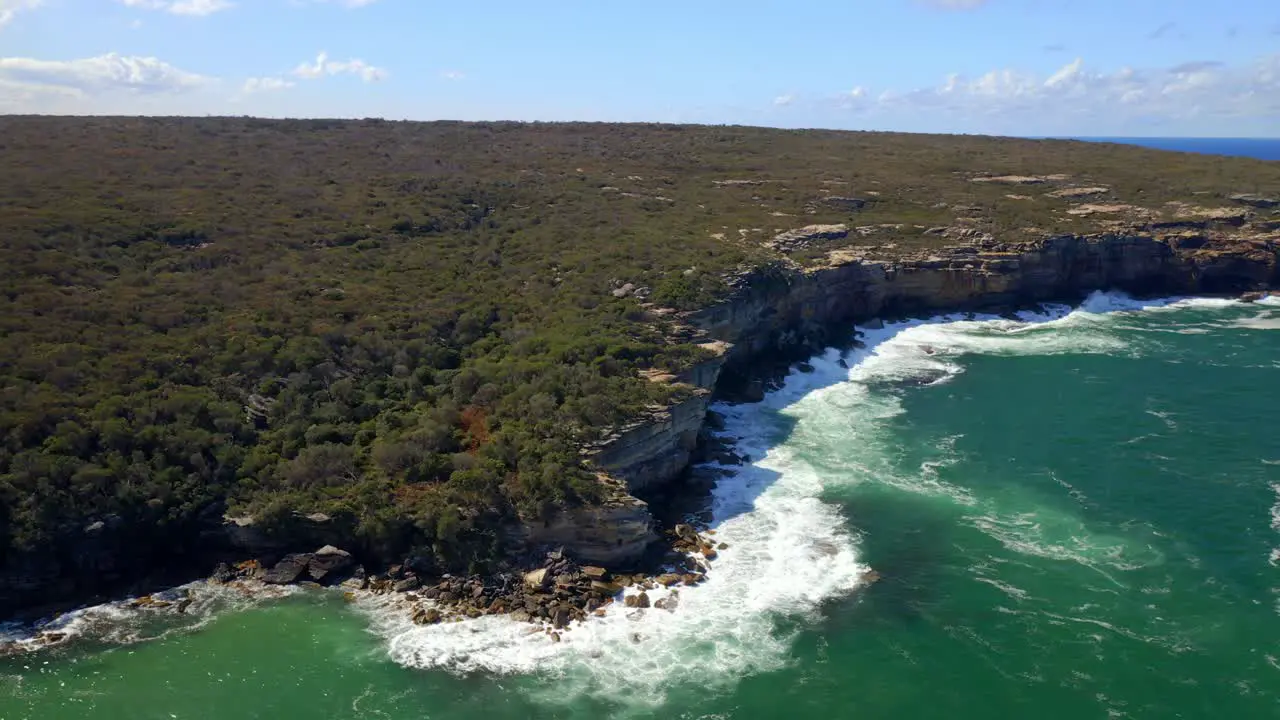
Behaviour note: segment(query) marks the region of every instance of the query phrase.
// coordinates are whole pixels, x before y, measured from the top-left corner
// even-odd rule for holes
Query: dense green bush
[[[497,549],[501,522],[595,499],[599,490],[579,448],[674,391],[638,378],[640,368],[680,369],[699,357],[697,349],[667,340],[662,319],[613,288],[652,287],[651,301],[680,309],[704,305],[726,292],[720,274],[773,258],[760,244],[778,230],[814,222],[905,223],[871,241],[904,251],[946,242],[913,226],[949,221],[960,203],[985,208],[982,228],[1014,238],[1080,228],[1092,221],[1062,214],[1067,200],[1008,200],[1009,188],[967,182],[963,172],[1024,173],[1070,172],[1082,182],[1109,184],[1119,194],[1140,187],[1151,206],[1229,189],[1277,192],[1280,170],[1267,163],[1174,155],[1077,143],[644,125],[411,123],[200,118],[153,119],[0,117],[0,424],[0,564],[26,552],[71,552],[63,545],[90,523],[117,516],[151,547],[188,547],[225,506],[284,527],[301,513],[324,512],[343,518],[370,549],[429,548],[446,567],[482,565]],[[875,194],[876,202],[860,213],[820,201],[830,195]]]

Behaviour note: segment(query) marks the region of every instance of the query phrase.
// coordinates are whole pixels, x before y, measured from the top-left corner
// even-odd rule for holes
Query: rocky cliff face
[[[762,353],[802,345],[820,347],[827,327],[876,317],[901,316],[947,311],[1000,310],[1047,301],[1076,299],[1093,290],[1120,290],[1136,294],[1208,294],[1237,293],[1280,285],[1280,236],[1244,236],[1234,241],[1209,239],[1195,232],[1162,237],[1137,235],[1060,236],[1025,245],[1004,245],[994,242],[954,248],[936,255],[906,260],[882,260],[846,251],[832,253],[825,265],[806,269],[781,266],[734,278],[735,291],[729,299],[687,316],[686,321],[712,338],[734,344],[726,362],[735,369],[752,362]]]
[[[970,310],[1004,310],[1046,301],[1079,299],[1093,290],[1117,290],[1143,295],[1239,293],[1280,286],[1280,235],[1264,227],[1222,235],[1194,225],[1169,229],[1168,234],[1114,234],[1052,237],[1036,243],[1005,245],[988,240],[931,255],[904,260],[880,259],[850,251],[833,252],[825,264],[807,269],[783,263],[732,278],[733,294],[718,304],[683,316],[682,321],[705,341],[713,341],[719,357],[689,372],[682,380],[696,388],[693,395],[616,434],[592,453],[597,466],[622,482],[629,493],[650,491],[680,477],[690,459],[712,391],[729,376],[741,380],[761,358],[816,352],[827,344],[829,328],[872,318]],[[590,517],[563,516],[548,528],[528,534],[529,540],[562,543],[569,552],[592,562],[626,563],[642,553],[653,531],[643,503],[622,509],[588,512]]]
[[[730,348],[729,344],[713,342],[702,345],[713,357],[692,367],[679,375],[654,375],[651,381],[675,384],[688,392],[689,396],[667,407],[653,408],[648,417],[620,430],[589,451],[590,460],[611,476],[624,482],[629,493],[642,492],[654,485],[665,483],[683,470],[696,446],[699,432],[726,353]]]
[[[619,488],[613,497],[601,505],[571,509],[543,522],[525,524],[516,529],[514,540],[526,545],[562,546],[578,560],[617,568],[634,563],[643,555],[657,538],[654,529],[654,521],[647,504]]]

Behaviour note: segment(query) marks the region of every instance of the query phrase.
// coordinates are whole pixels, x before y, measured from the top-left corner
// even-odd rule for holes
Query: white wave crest
[[[964,371],[958,359],[965,354],[1024,355],[1121,352],[1127,347],[1114,326],[1118,314],[1206,304],[1198,299],[1138,301],[1116,293],[1094,293],[1079,309],[1053,305],[1040,312],[1022,312],[1012,318],[950,315],[862,330],[863,347],[844,354],[832,349],[811,360],[812,372],[796,372],[759,404],[714,406],[726,419],[726,432],[753,461],[719,482],[710,501],[717,540],[726,543],[703,585],[680,589],[675,611],[626,609],[619,602],[554,639],[539,629],[498,616],[423,627],[413,625],[404,607],[391,599],[362,598],[356,605],[368,614],[373,630],[386,639],[390,656],[401,665],[465,673],[522,674],[555,677],[555,683],[530,683],[526,690],[550,704],[570,703],[585,695],[651,709],[683,682],[710,689],[731,685],[744,675],[786,665],[796,621],[813,617],[823,602],[852,591],[866,569],[858,563],[856,543],[837,506],[823,501],[824,493],[842,485],[875,482],[964,507],[970,524],[1020,552],[1121,570],[1162,561],[1160,557],[1134,555],[1120,538],[1098,537],[1070,517],[1055,518],[1010,510],[1017,505],[980,497],[944,481],[939,473],[955,459],[954,440],[910,474],[894,470],[887,447],[888,421],[903,412],[899,398],[883,386],[942,384]],[[983,580],[1018,600],[1026,594],[996,577]],[[652,600],[664,596],[666,590],[650,591]]]
[[[119,645],[162,639],[176,633],[189,632],[201,628],[220,615],[291,595],[299,591],[297,587],[268,585],[250,581],[239,581],[227,584],[198,581],[151,595],[156,604],[140,604],[133,598],[73,610],[43,621],[29,624],[11,623],[0,625],[0,643],[11,643],[15,649],[33,651],[79,639]]]
[[[706,688],[731,685],[744,675],[779,668],[786,664],[792,635],[782,624],[811,617],[823,602],[853,590],[866,570],[858,561],[854,543],[837,508],[820,500],[825,480],[787,445],[777,444],[778,402],[802,385],[811,387],[845,372],[831,356],[812,374],[796,374],[788,385],[763,404],[718,406],[730,431],[740,436],[738,448],[757,460],[718,483],[711,500],[716,542],[727,544],[713,564],[707,581],[696,587],[677,587],[678,603],[674,610],[624,608],[620,602],[562,634],[558,642],[532,626],[496,616],[426,627],[413,626],[403,609],[389,606],[386,600],[363,599],[357,604],[371,614],[374,630],[388,639],[390,657],[406,666],[468,672],[551,675],[558,678],[551,688],[529,690],[550,703],[570,702],[584,694],[634,706],[655,707],[672,687],[683,682]],[[647,593],[655,601],[670,594],[661,589]]]

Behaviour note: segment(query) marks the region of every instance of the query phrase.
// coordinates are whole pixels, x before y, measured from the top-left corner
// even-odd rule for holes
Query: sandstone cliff
[[[1140,295],[1231,294],[1280,286],[1280,233],[1261,225],[1219,234],[1203,226],[1166,227],[1166,232],[1053,237],[1034,243],[1008,245],[986,240],[911,259],[883,259],[853,250],[833,251],[825,262],[805,269],[786,261],[731,277],[732,294],[720,303],[682,315],[682,322],[705,341],[715,343],[717,358],[690,371],[682,380],[696,388],[692,396],[620,431],[591,453],[596,465],[619,481],[628,493],[650,492],[682,476],[696,442],[712,392],[730,376],[739,381],[752,374],[754,365],[771,356],[796,357],[824,348],[832,328],[872,318],[973,310],[999,311],[1046,301],[1079,299],[1093,290],[1118,290]],[[562,543],[569,552],[590,561],[623,564],[638,558],[654,535],[646,507],[618,498],[613,509],[587,517],[563,516],[546,529],[527,533],[529,540]],[[611,528],[614,515],[625,520]]]

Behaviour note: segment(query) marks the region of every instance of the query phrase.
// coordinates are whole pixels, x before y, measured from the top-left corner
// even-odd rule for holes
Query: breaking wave
[[[930,458],[906,474],[894,467],[887,421],[903,412],[898,395],[885,388],[941,384],[963,372],[962,355],[1030,355],[1132,352],[1115,327],[1119,314],[1222,302],[1179,299],[1139,301],[1120,294],[1094,293],[1078,309],[1057,305],[1011,317],[951,315],[862,329],[862,347],[845,353],[832,349],[811,360],[809,372],[794,372],[760,403],[714,406],[726,419],[724,432],[752,462],[719,481],[710,501],[716,539],[725,544],[704,585],[680,588],[675,611],[627,609],[619,602],[555,639],[537,628],[496,616],[419,628],[394,598],[364,598],[358,602],[397,663],[416,668],[554,677],[555,683],[531,683],[527,691],[548,702],[569,703],[585,695],[630,706],[654,707],[681,684],[711,689],[731,686],[745,675],[786,666],[794,635],[813,619],[824,602],[853,592],[867,568],[859,563],[857,537],[827,494],[842,486],[878,483],[962,507],[969,524],[1021,553],[1121,570],[1162,561],[1152,550],[1131,551],[1124,539],[1091,533],[1077,518],[1030,505],[1028,498],[983,498],[943,480],[940,471],[957,460],[953,438],[944,439]],[[1016,597],[1020,591],[994,577],[985,581]],[[655,601],[669,591],[649,591]]]
[[[141,598],[131,598],[75,610],[33,623],[0,623],[0,648],[9,651],[34,651],[75,641],[86,641],[114,645],[125,645],[161,639],[175,634],[197,630],[223,614],[243,610],[265,602],[283,598],[300,591],[294,586],[277,586],[245,581],[222,584],[204,581],[198,581]]]

